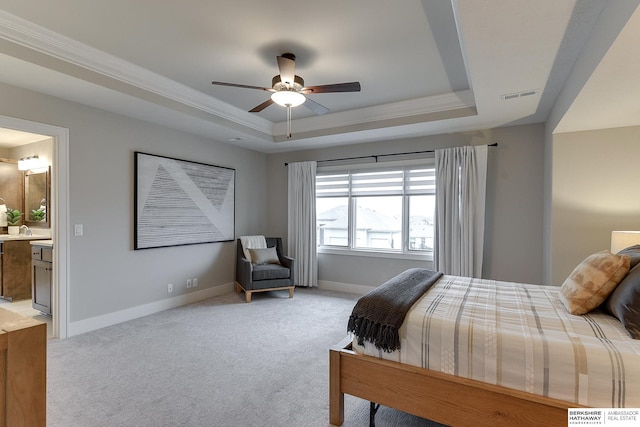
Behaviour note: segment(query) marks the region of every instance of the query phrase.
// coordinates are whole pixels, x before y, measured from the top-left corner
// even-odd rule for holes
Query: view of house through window
[[[402,250],[402,196],[366,196],[353,198],[356,207],[355,212],[355,248],[391,249]]]
[[[433,249],[435,202],[435,176],[433,164],[427,165],[361,171],[319,172],[317,176],[316,193],[317,241],[320,247],[339,247],[358,250],[371,250],[404,253],[418,252],[432,253]]]
[[[424,195],[422,196],[409,196],[409,217],[408,246],[409,250],[424,251],[433,252],[434,240],[435,195]]]

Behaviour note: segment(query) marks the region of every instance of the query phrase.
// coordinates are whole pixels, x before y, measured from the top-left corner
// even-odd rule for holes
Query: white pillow
[[[278,257],[276,247],[269,247],[271,248],[253,249],[249,249],[251,257],[252,263],[256,265],[271,264],[281,264]]]

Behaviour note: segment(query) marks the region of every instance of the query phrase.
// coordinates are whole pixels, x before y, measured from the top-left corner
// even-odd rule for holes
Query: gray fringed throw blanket
[[[377,348],[390,352],[400,348],[399,329],[402,324],[409,309],[444,273],[418,268],[414,268],[405,271],[360,298],[354,308],[348,322],[348,332],[353,332],[358,339],[358,344],[364,345],[364,341],[372,342]]]

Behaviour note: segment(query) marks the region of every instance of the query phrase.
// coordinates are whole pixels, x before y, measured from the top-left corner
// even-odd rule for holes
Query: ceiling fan
[[[259,112],[263,110],[274,103],[287,108],[287,121],[288,125],[287,138],[291,138],[291,108],[304,104],[303,105],[318,115],[322,115],[328,112],[328,108],[310,99],[306,95],[324,93],[347,92],[359,92],[361,87],[359,82],[354,82],[331,84],[316,86],[304,86],[304,80],[299,76],[295,74],[295,55],[291,53],[285,53],[277,57],[277,62],[280,74],[272,77],[272,88],[213,81],[212,85],[218,85],[262,90],[264,91],[273,92],[269,99],[248,111],[251,112]]]

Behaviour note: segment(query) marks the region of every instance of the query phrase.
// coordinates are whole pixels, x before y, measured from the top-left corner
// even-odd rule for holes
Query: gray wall
[[[445,134],[416,139],[352,145],[351,146],[273,154],[268,156],[269,190],[268,231],[274,235],[287,236],[287,170],[283,163],[288,162],[407,152],[463,145],[477,145],[498,142],[500,147],[490,149],[487,189],[487,207],[483,277],[501,280],[537,283],[542,283],[543,168],[544,164],[544,124],[536,124],[462,133]],[[426,265],[417,261],[325,254],[320,254],[319,259],[319,281],[325,281],[370,286],[375,286],[407,268]]]
[[[610,248],[611,230],[640,230],[640,200],[637,182],[637,163],[640,156],[640,127],[626,127],[614,129],[558,134],[552,136],[552,149],[551,226],[551,283],[561,284],[579,262],[592,253]]]
[[[49,124],[69,129],[70,182],[69,199],[70,224],[84,224],[84,237],[70,237],[69,317],[72,322],[151,303],[186,293],[186,278],[199,277],[199,290],[234,282],[235,242],[207,244],[133,251],[133,231],[134,151],[138,151],[236,168],[236,235],[257,233],[266,228],[267,221],[263,213],[254,207],[266,204],[266,155],[227,144],[211,140],[7,85],[0,85],[0,115]],[[167,283],[175,284],[174,293],[167,294]]]

